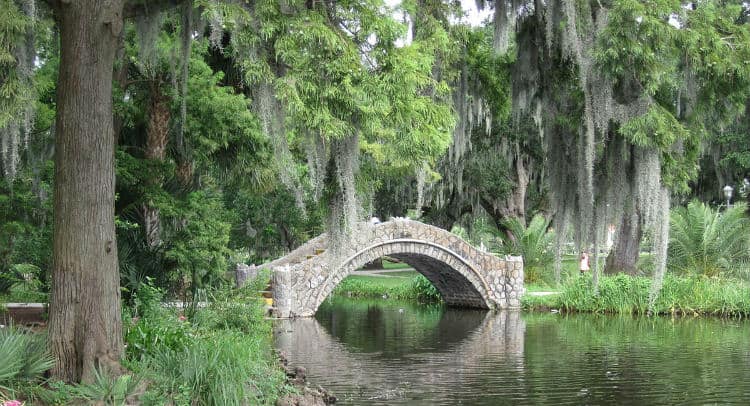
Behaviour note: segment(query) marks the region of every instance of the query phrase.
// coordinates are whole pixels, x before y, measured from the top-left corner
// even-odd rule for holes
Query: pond
[[[314,319],[280,320],[275,327],[276,346],[286,354],[291,365],[306,367],[308,381],[325,388],[338,398],[338,405],[474,405],[525,404],[748,404],[750,400],[750,325],[749,321],[705,318],[641,318],[614,316],[471,311],[387,300],[356,300],[336,297],[326,301]]]

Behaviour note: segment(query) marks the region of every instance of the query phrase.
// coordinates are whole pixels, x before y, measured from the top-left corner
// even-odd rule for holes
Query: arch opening
[[[487,285],[475,268],[463,258],[447,248],[435,244],[411,240],[392,240],[385,243],[368,247],[347,258],[338,269],[331,273],[332,283],[323,283],[324,287],[311,307],[314,313],[318,307],[332,292],[337,285],[345,278],[364,265],[377,259],[386,256],[397,259],[409,265],[429,280],[438,291],[446,305],[453,307],[463,307],[485,309],[491,309]]]
[[[414,268],[417,272],[426,277],[438,291],[446,304],[455,307],[488,308],[483,297],[470,281],[464,276],[448,264],[425,255],[404,253],[388,255],[400,260]]]

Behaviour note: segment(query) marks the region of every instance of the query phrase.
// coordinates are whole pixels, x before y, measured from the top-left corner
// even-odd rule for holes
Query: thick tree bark
[[[607,258],[604,273],[609,275],[619,273],[626,273],[632,275],[637,274],[637,264],[639,256],[639,250],[641,238],[641,229],[637,218],[626,213],[623,217],[622,223],[617,237],[616,237],[613,248]]]
[[[118,267],[114,220],[114,144],[112,98],[113,66],[118,39],[123,23],[123,0],[81,0],[60,2],[56,12],[60,30],[61,54],[57,101],[54,206],[53,279],[50,308],[49,333],[50,348],[56,361],[52,373],[54,377],[70,382],[91,381],[95,368],[118,371],[122,348],[122,331]]]
[[[145,158],[163,163],[166,157],[166,148],[168,143],[169,125],[171,114],[169,99],[162,91],[159,79],[155,79],[152,83],[150,96],[149,117],[147,132],[147,143],[145,153]],[[161,232],[160,211],[150,201],[143,204],[142,210],[146,243],[151,247],[155,247],[161,245]],[[155,184],[161,185],[162,181],[160,176],[149,181]]]

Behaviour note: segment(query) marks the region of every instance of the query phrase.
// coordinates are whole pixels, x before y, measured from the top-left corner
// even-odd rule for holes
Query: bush
[[[41,381],[43,374],[53,366],[53,361],[46,348],[46,338],[42,335],[27,333],[12,327],[0,328],[0,391],[11,397],[17,397],[19,391],[34,385]]]
[[[270,324],[264,319],[266,315],[265,303],[258,293],[267,286],[268,278],[263,274],[240,289],[229,289],[216,291],[207,307],[196,312],[193,319],[197,326],[206,330],[222,329],[227,330],[235,330],[247,333],[270,332]]]
[[[9,302],[47,302],[49,296],[44,291],[44,286],[40,279],[42,272],[40,268],[31,264],[15,264],[5,271],[0,270],[0,294],[3,294],[3,300]]]
[[[442,298],[439,292],[429,280],[422,275],[417,275],[412,281],[410,287],[410,297],[422,302],[440,302]]]
[[[692,274],[710,276],[722,274],[736,276],[745,276],[750,258],[750,220],[745,216],[746,205],[742,203],[736,204],[723,212],[719,212],[698,201],[691,201],[687,207],[673,209],[670,219],[670,238],[668,258],[668,267],[671,271],[683,274]]]
[[[539,215],[535,215],[526,227],[519,219],[513,218],[503,224],[513,236],[504,236],[503,250],[506,254],[523,256],[524,264],[524,278],[526,283],[550,282],[551,276],[551,266],[554,260],[554,253],[553,246],[555,233],[549,230],[550,221]]]
[[[191,327],[186,318],[173,309],[167,309],[162,306],[162,300],[163,294],[160,289],[156,288],[149,282],[142,284],[134,296],[134,312],[135,316],[130,319],[124,319],[124,323],[126,350],[126,357],[131,360],[138,360],[165,349],[178,350],[185,348],[191,339]]]

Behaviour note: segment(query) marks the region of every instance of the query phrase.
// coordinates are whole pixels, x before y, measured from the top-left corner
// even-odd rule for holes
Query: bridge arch
[[[273,273],[274,312],[277,317],[302,317],[313,316],[320,305],[344,278],[363,265],[383,256],[390,256],[406,262],[427,278],[439,291],[447,305],[487,309],[520,307],[519,299],[523,289],[523,274],[522,259],[518,257],[499,258],[492,254],[480,251],[458,237],[442,229],[412,220],[396,220],[374,225],[364,223],[357,226],[346,246],[334,253],[329,249],[327,236],[323,235],[314,239],[286,256],[261,267],[271,269]]]
[[[426,277],[437,289],[447,305],[488,309],[492,307],[491,294],[489,286],[482,275],[477,266],[449,248],[433,242],[415,239],[401,238],[376,243],[362,249],[345,259],[341,264],[341,269],[331,272],[331,279],[320,285],[320,290],[310,297],[309,307],[316,310],[342,280],[364,265],[379,258],[386,256],[398,259],[410,265],[418,272]]]

